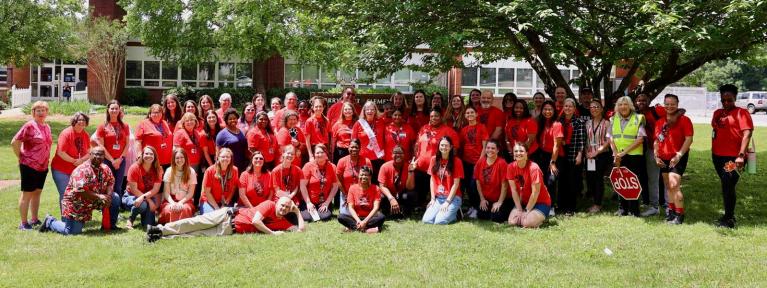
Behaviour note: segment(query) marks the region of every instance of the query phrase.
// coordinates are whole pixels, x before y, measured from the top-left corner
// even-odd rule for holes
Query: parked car
[[[736,101],[736,106],[747,109],[749,113],[753,114],[759,111],[767,111],[767,91],[746,91],[738,94]]]

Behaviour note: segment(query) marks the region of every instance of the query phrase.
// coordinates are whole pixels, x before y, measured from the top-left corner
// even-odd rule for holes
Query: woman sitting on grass
[[[163,177],[163,171],[159,163],[156,150],[151,146],[145,146],[141,158],[130,167],[127,174],[128,186],[122,198],[122,203],[125,207],[129,207],[131,212],[128,220],[126,226],[129,230],[133,228],[133,223],[138,215],[141,215],[141,226],[144,227],[148,224],[152,225],[155,224],[155,215],[161,203],[160,197],[156,197],[159,193],[159,191]]]
[[[233,155],[232,150],[225,148],[221,148],[218,152],[217,162],[206,170],[203,179],[202,195],[200,201],[200,214],[210,213],[223,207],[233,207],[236,200],[234,196],[236,191],[238,191],[239,175],[237,167],[233,165]]]
[[[540,226],[549,214],[551,206],[551,199],[543,179],[543,173],[537,164],[528,160],[528,148],[518,141],[513,147],[513,154],[515,161],[508,165],[506,177],[508,181],[514,203],[514,208],[511,212],[508,219],[508,223],[513,226],[519,226],[527,228],[536,228]]]
[[[346,227],[345,231],[357,231],[369,233],[378,233],[382,228],[385,217],[380,211],[380,203],[381,193],[379,187],[372,184],[372,170],[368,165],[360,169],[358,179],[358,183],[351,186],[348,193],[347,206],[348,214],[341,214],[338,218],[339,222]]]
[[[164,185],[164,189],[162,205],[160,210],[159,223],[166,223],[192,217],[194,210],[193,198],[197,179],[195,170],[189,166],[188,158],[184,149],[174,149],[172,166],[166,170],[163,177]]]
[[[331,203],[339,189],[340,184],[335,173],[336,167],[329,161],[328,156],[329,152],[327,147],[323,144],[317,144],[314,148],[314,160],[305,164],[303,168],[303,177],[300,182],[301,193],[304,201],[300,206],[301,210],[301,214],[305,221],[311,221],[315,219],[320,220],[328,220],[332,215],[332,208]]]
[[[430,190],[431,198],[426,211],[423,216],[422,221],[427,224],[436,224],[440,225],[449,224],[456,220],[456,215],[461,206],[462,200],[462,194],[460,188],[461,180],[464,176],[463,166],[461,161],[454,153],[452,141],[449,137],[443,136],[439,143],[438,153],[432,157],[428,172],[430,176]]]

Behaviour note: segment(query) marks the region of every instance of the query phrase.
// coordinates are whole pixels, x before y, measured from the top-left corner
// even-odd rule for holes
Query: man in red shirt
[[[341,99],[329,107],[327,114],[330,123],[334,123],[340,118],[344,102],[351,102],[354,107],[354,114],[358,116],[361,110],[361,106],[357,103],[356,96],[355,92],[353,87],[347,87],[342,91]]]
[[[478,121],[484,124],[491,139],[498,141],[499,140],[505,126],[505,115],[502,110],[493,106],[493,92],[489,90],[486,90],[482,92],[480,99],[480,107],[475,107],[478,114]]]
[[[162,238],[168,238],[198,236],[217,236],[234,234],[259,233],[278,235],[282,234],[286,231],[294,231],[301,232],[305,230],[305,225],[298,208],[289,197],[280,197],[277,201],[267,200],[254,207],[237,209],[233,208],[222,208],[209,213],[156,226],[147,226],[147,241],[154,242]]]
[[[715,224],[720,227],[734,228],[736,223],[734,212],[736,200],[735,187],[739,179],[739,173],[735,170],[743,167],[747,149],[754,129],[751,117],[747,110],[735,106],[735,100],[739,89],[730,83],[720,87],[720,96],[722,107],[714,112],[711,124],[713,128],[712,137],[712,158],[715,169],[721,181],[725,213]]]

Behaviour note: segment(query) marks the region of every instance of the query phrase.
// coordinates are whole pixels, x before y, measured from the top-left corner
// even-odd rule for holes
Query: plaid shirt
[[[586,140],[585,125],[587,117],[582,117],[574,118],[568,123],[563,117],[559,119],[562,124],[565,136],[564,141],[564,147],[566,155],[566,159],[571,163],[575,163],[578,152],[583,152],[586,145]]]

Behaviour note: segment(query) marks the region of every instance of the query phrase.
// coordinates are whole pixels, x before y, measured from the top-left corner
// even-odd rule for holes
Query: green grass
[[[389,222],[381,235],[345,234],[337,222],[309,224],[307,232],[273,237],[258,235],[164,240],[152,245],[146,243],[141,229],[107,235],[98,232],[98,222],[89,222],[84,235],[73,237],[17,231],[18,217],[16,206],[18,186],[0,191],[0,248],[0,287],[57,286],[152,286],[253,286],[384,286],[490,286],[581,287],[585,286],[650,287],[688,286],[767,287],[764,268],[767,264],[767,198],[763,189],[767,156],[767,149],[760,149],[760,172],[756,175],[744,175],[738,187],[738,204],[739,228],[735,230],[717,229],[710,224],[722,211],[718,180],[710,163],[710,132],[706,125],[696,125],[696,137],[684,185],[688,217],[685,226],[668,226],[660,218],[642,219],[612,216],[610,212],[594,216],[581,213],[573,217],[552,219],[543,229],[525,230],[484,222],[466,221],[444,227],[421,225],[417,221]],[[58,214],[55,188],[49,176],[44,193],[41,211]],[[0,134],[9,135],[20,123],[0,121]],[[15,158],[5,150],[0,150],[0,159]],[[765,139],[764,129],[758,129],[755,139]],[[609,198],[605,204],[614,210],[615,203]],[[609,257],[603,251],[607,247],[615,253]],[[591,204],[584,200],[581,208]],[[14,170],[1,175],[13,175]]]

